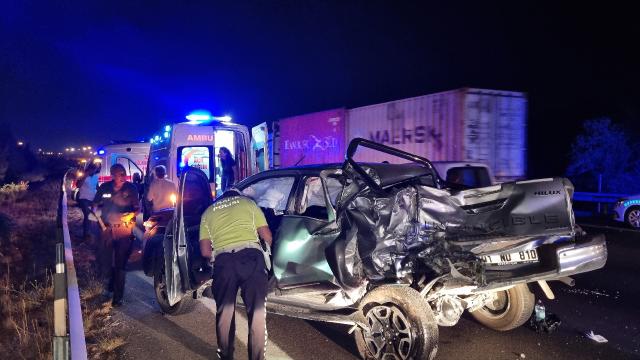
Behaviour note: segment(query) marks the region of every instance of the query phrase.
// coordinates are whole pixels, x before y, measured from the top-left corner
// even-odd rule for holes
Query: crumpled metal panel
[[[408,279],[415,273],[438,275],[454,271],[451,264],[460,264],[460,276],[467,276],[477,282],[482,282],[483,263],[477,257],[477,250],[484,244],[517,238],[563,239],[570,239],[573,234],[571,219],[571,207],[566,192],[570,187],[568,180],[559,178],[536,181],[506,183],[491,187],[454,192],[413,183],[388,189],[386,195],[366,191],[345,202],[346,208],[342,216],[344,236],[347,242],[348,256],[344,256],[351,276],[363,280]],[[358,181],[354,180],[353,184],[345,188],[342,199],[354,196]]]

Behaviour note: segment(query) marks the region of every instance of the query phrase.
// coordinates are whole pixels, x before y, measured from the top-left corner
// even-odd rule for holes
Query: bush
[[[18,183],[10,183],[3,185],[0,189],[0,205],[6,206],[14,203],[25,195],[27,191],[29,186],[28,182],[23,181]]]

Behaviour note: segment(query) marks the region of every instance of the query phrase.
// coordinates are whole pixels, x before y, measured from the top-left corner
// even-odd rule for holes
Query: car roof
[[[393,164],[385,163],[358,163],[361,165],[373,169],[380,178],[382,187],[395,184],[412,178],[430,174],[429,168],[416,163]],[[316,164],[291,167],[269,170],[264,171],[249,178],[252,179],[256,176],[263,178],[278,176],[295,176],[299,175],[314,176],[319,176],[320,172],[327,169],[340,169],[344,165],[341,163],[333,163],[329,164]]]

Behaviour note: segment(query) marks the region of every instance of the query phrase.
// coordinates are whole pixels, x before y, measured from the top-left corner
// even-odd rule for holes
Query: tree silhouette
[[[574,183],[579,191],[598,191],[598,177],[602,174],[602,192],[608,192],[629,194],[640,192],[640,161],[638,157],[639,153],[637,147],[632,145],[626,132],[620,127],[616,125],[608,118],[584,121],[583,132],[577,136],[573,144],[570,156],[571,160],[566,173]]]

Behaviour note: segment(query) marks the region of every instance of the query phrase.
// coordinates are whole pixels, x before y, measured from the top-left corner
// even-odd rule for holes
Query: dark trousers
[[[234,183],[234,176],[233,172],[229,173],[223,172],[221,176],[221,188],[223,192],[232,187]]]
[[[131,250],[133,241],[132,230],[134,223],[124,226],[109,226],[106,230],[101,233],[101,245],[98,251],[98,257],[100,268],[100,275],[103,280],[108,282],[108,290],[113,292],[113,301],[116,302],[123,300],[123,295],[125,283],[125,269]]]
[[[85,199],[78,199],[78,204],[83,214],[83,237],[86,237],[85,238],[89,235],[90,225],[89,215],[90,215],[91,200]]]
[[[267,291],[267,272],[262,252],[256,249],[244,249],[233,253],[224,253],[216,256],[214,264],[213,285],[213,293],[217,308],[216,319],[216,326],[218,350],[218,354],[221,359],[233,359],[235,335],[235,318],[236,300],[238,289],[241,289],[241,296],[246,307],[249,331],[248,348],[249,360],[265,359],[266,341],[266,311],[265,307]]]

